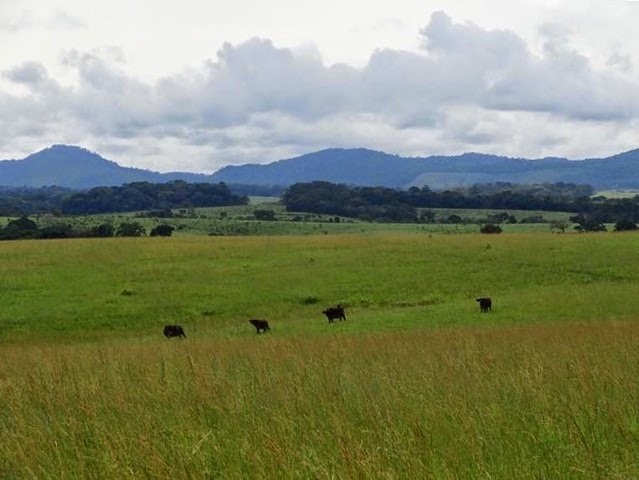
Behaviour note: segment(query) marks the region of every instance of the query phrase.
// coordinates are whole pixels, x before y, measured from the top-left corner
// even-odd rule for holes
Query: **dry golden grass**
[[[639,470],[639,323],[614,321],[602,323],[469,328],[353,335],[279,338],[269,334],[243,339],[131,342],[68,345],[12,345],[0,350],[0,478],[457,478],[637,478]]]

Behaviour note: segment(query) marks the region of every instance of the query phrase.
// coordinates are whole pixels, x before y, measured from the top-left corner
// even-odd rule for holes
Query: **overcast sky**
[[[227,164],[265,163],[329,147],[365,147],[402,155],[421,156],[475,151],[520,157],[564,156],[573,158],[605,156],[639,147],[639,2],[620,0],[322,0],[108,0],[0,0],[0,159],[20,158],[55,143],[80,145],[124,165],[163,171],[176,170],[212,172]]]

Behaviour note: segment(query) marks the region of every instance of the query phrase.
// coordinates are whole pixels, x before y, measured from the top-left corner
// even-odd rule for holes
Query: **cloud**
[[[45,22],[45,26],[52,29],[71,30],[76,29],[87,28],[87,24],[77,18],[62,10],[56,10]]]
[[[48,77],[48,73],[45,67],[41,64],[37,62],[26,62],[22,64],[4,72],[3,75],[9,80],[15,83],[29,85],[36,85],[46,81]]]
[[[40,12],[36,13],[32,10],[23,9],[14,14],[12,17],[6,16],[0,20],[0,32],[11,33],[17,33],[26,30],[34,29],[57,30],[70,30],[82,28],[86,28],[86,24],[68,13],[59,9],[52,12]]]
[[[5,17],[0,20],[0,32],[15,33],[20,31],[26,29],[33,27],[36,23],[33,12],[26,10],[22,10],[16,15],[11,18]]]
[[[172,163],[183,147],[192,169],[214,170],[226,163],[271,160],[329,146],[363,146],[406,154],[455,153],[472,149],[515,155],[553,154],[549,149],[577,152],[586,148],[602,148],[586,138],[580,144],[570,136],[574,130],[588,131],[591,139],[618,138],[619,146],[632,142],[627,130],[639,121],[639,82],[627,72],[633,68],[626,57],[612,54],[607,69],[597,68],[573,46],[570,30],[554,23],[541,26],[542,49],[534,54],[522,38],[510,30],[488,30],[471,23],[456,23],[445,12],[436,12],[419,32],[419,48],[414,51],[384,49],[375,51],[361,69],[342,64],[326,65],[316,48],[280,48],[267,39],[254,38],[239,44],[224,43],[213,59],[150,84],[127,74],[127,60],[122,49],[108,47],[85,52],[73,50],[64,54],[62,64],[75,74],[76,82],[65,86],[52,79],[44,66],[30,61],[2,72],[5,79],[30,91],[29,97],[0,92],[0,100],[7,108],[0,121],[0,142],[22,142],[24,138],[63,136],[54,143],[73,137],[73,143],[100,145],[146,168],[176,169],[181,167]]]

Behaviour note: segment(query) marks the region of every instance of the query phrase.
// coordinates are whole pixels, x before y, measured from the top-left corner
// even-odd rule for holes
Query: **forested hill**
[[[10,160],[0,161],[0,185],[7,187],[28,187],[57,186],[76,189],[82,189],[100,186],[113,186],[142,181],[157,183],[179,180],[190,182],[208,182],[212,179],[207,175],[181,172],[167,173],[160,173],[142,169],[123,167],[112,161],[106,159],[95,153],[80,147],[63,145],[55,145],[33,154],[21,160]]]
[[[180,180],[192,183],[219,183],[264,186],[289,186],[296,183],[320,180],[358,186],[383,186],[397,188],[428,185],[432,190],[484,183],[508,182],[519,184],[548,183],[560,182],[592,185],[597,189],[639,189],[639,149],[604,158],[574,161],[561,158],[549,158],[530,160],[475,153],[467,153],[456,156],[432,156],[421,158],[407,158],[367,149],[329,149],[262,165],[252,164],[225,167],[211,175],[183,172],[160,173],[142,169],[123,167],[83,148],[60,145],[56,145],[19,160],[0,161],[0,185],[16,187],[55,186],[78,189],[83,189],[101,186],[114,186],[140,181],[159,183]]]
[[[467,153],[456,156],[433,156],[422,158],[407,158],[365,149],[329,149],[263,165],[227,166],[212,175],[215,180],[229,183],[270,184],[277,183],[287,185],[318,180],[360,186],[383,186],[397,188],[428,185],[431,189],[438,189],[485,183],[507,182],[519,184],[550,183],[560,182],[592,185],[598,189],[630,189],[639,188],[639,149],[606,158],[574,161],[563,158],[548,158],[531,160],[475,153]]]
[[[592,197],[592,187],[585,185],[567,184],[563,183],[532,185],[495,184],[481,185],[456,190],[434,191],[426,187],[412,187],[407,190],[393,189],[386,187],[358,187],[319,181],[307,183],[299,183],[289,187],[282,197],[282,202],[289,212],[307,212],[355,218],[376,222],[387,222],[430,223],[434,218],[433,208],[460,209],[500,209],[559,211],[576,213],[570,220],[579,224],[582,230],[595,231],[606,230],[602,223],[619,223],[625,225],[616,229],[636,229],[639,221],[639,195],[632,198],[609,199],[601,196]],[[502,212],[506,219],[511,218],[507,213]]]
[[[83,191],[76,191],[58,187],[0,189],[0,216],[7,216],[52,213],[72,215],[151,210],[165,210],[181,208],[208,207],[248,204],[248,197],[235,194],[223,183],[214,184],[208,183],[189,183],[178,180],[170,182],[154,184],[147,182],[135,182],[121,186],[99,187]]]

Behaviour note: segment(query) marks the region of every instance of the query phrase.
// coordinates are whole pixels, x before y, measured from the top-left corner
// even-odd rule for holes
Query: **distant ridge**
[[[548,158],[532,160],[477,153],[467,153],[455,156],[432,156],[421,158],[408,158],[363,148],[349,149],[332,148],[262,165],[252,164],[224,167],[212,175],[184,172],[161,173],[142,169],[123,167],[88,150],[76,146],[54,145],[23,159],[0,161],[0,186],[19,187],[57,186],[80,189],[102,186],[111,186],[138,181],[159,183],[176,180],[264,186],[273,185],[287,186],[294,183],[318,180],[364,186],[385,186],[397,188],[426,185],[435,189],[480,183],[508,182],[523,183],[559,182],[589,184],[598,189],[639,189],[639,150],[633,150],[605,158],[577,160],[561,158]]]
[[[466,153],[455,156],[433,156],[421,158],[408,158],[365,149],[328,149],[264,165],[227,166],[212,175],[215,180],[231,183],[271,184],[277,182],[288,185],[299,182],[319,180],[356,185],[384,186],[402,188],[427,185],[436,189],[481,183],[507,182],[524,184],[550,182],[560,182],[590,184],[596,188],[623,189],[639,188],[639,150],[633,150],[606,158],[578,160],[551,157],[533,160],[477,153]]]
[[[99,155],[81,147],[62,145],[54,145],[20,160],[10,160],[0,161],[0,185],[4,186],[19,187],[24,186],[33,187],[48,186],[52,185],[78,189],[91,188],[97,186],[115,186],[138,181],[147,181],[155,183],[160,183],[179,179],[191,182],[203,182],[210,181],[210,176],[192,173],[160,173],[142,169],[123,167],[112,161],[105,159]]]

